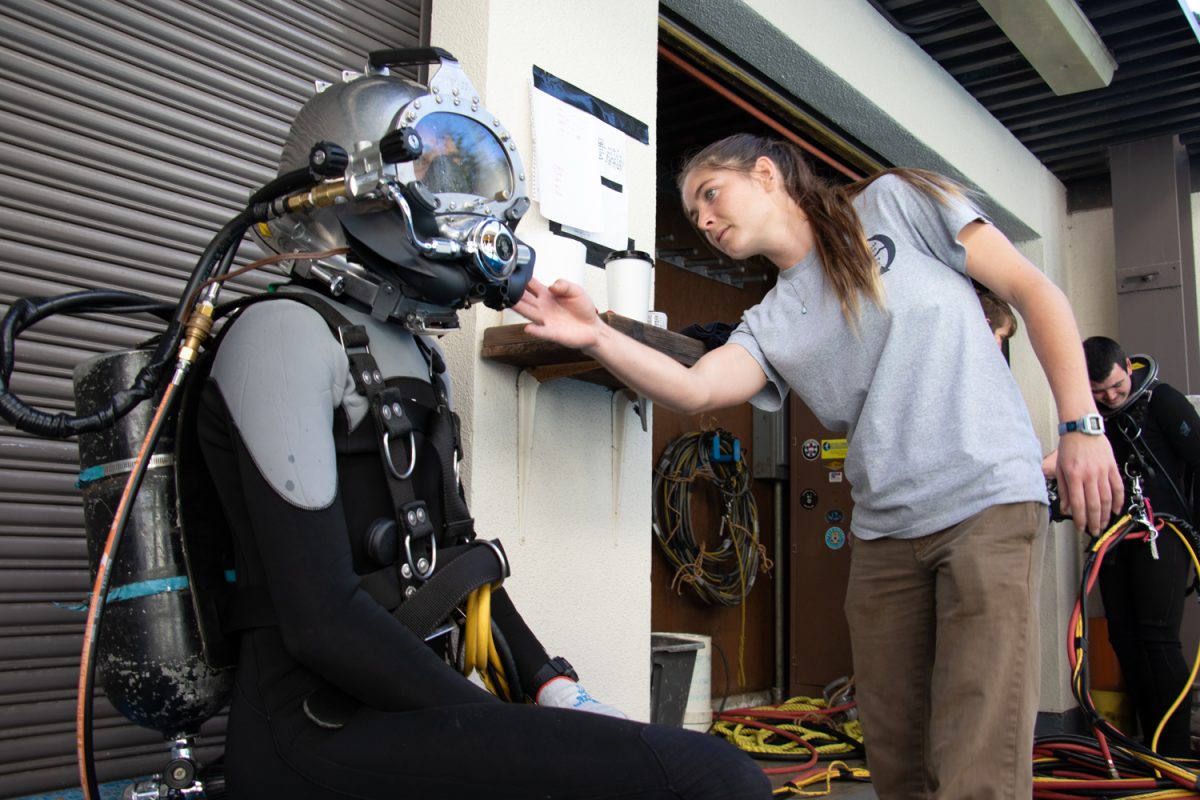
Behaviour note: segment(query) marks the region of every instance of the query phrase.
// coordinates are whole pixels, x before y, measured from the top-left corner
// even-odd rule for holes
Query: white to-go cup
[[[644,323],[648,321],[650,306],[652,257],[645,252],[633,250],[611,252],[604,260],[604,265],[606,276],[608,306],[611,311],[622,316]]]

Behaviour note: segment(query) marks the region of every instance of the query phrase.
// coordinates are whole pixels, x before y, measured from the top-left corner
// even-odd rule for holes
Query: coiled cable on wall
[[[686,583],[704,602],[732,606],[740,604],[752,589],[758,569],[769,570],[771,565],[760,542],[757,506],[751,490],[752,473],[740,454],[740,444],[727,430],[686,432],[667,445],[656,467],[653,486],[653,533],[663,552],[676,570],[671,586],[681,590]],[[697,540],[692,522],[693,487],[698,480],[708,481],[719,493],[722,507],[716,546],[710,549]]]

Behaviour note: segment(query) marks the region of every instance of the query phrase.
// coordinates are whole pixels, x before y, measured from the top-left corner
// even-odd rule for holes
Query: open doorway
[[[830,484],[830,461],[785,458],[792,466],[753,480],[762,562],[774,561],[771,571],[758,573],[744,603],[729,606],[706,602],[687,586],[685,577],[660,551],[652,561],[652,629],[712,635],[712,696],[757,702],[771,695],[811,694],[850,671],[846,627],[841,608],[848,554],[844,547],[830,548],[827,519],[849,520],[848,485]],[[660,29],[657,141],[656,309],[666,313],[670,330],[718,322],[737,325],[744,310],[758,302],[774,286],[775,268],[764,261],[733,262],[707,245],[683,214],[676,185],[679,168],[689,154],[722,137],[741,132],[794,139],[809,151],[814,169],[832,181],[849,181],[880,166],[788,98],[702,37],[664,15]],[[675,438],[697,430],[723,429],[739,439],[746,454],[753,445],[756,414],[749,405],[697,417],[656,409],[652,449],[656,462]],[[689,521],[696,541],[711,549],[720,543],[721,502],[716,490],[700,481],[693,484]],[[796,402],[788,415],[798,427],[786,436],[786,426],[776,426],[784,452],[797,451],[800,442],[833,438]],[[795,486],[813,484],[822,481],[815,506],[801,506]],[[803,606],[803,620],[787,610]]]

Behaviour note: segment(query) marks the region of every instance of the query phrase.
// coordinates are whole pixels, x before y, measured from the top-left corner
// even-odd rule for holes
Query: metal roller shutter
[[[342,68],[360,68],[369,50],[422,44],[428,0],[151,0],[4,0],[0,13],[0,313],[16,298],[94,288],[123,288],[174,301],[210,237],[242,207],[249,193],[272,177],[293,114],[311,94],[314,79],[337,80]],[[75,694],[84,615],[65,606],[86,601],[90,586],[73,440],[52,441],[23,434],[0,425],[0,799],[78,785],[74,739]],[[86,318],[53,317],[21,336],[10,388],[28,404],[49,411],[72,409],[71,368],[94,354],[132,346],[156,331],[154,324],[99,314]],[[95,743],[100,781],[158,772],[168,752],[157,733],[130,724],[97,695]],[[220,716],[205,726],[200,756],[209,759],[219,750],[225,722]],[[273,278],[259,274],[224,294],[261,288]],[[262,252],[249,240],[238,258],[244,264]]]

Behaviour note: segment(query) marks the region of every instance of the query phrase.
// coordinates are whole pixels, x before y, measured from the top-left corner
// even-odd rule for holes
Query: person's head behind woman
[[[808,225],[828,283],[838,297],[845,318],[853,324],[860,315],[860,293],[883,309],[884,295],[878,266],[851,200],[873,181],[885,174],[896,174],[944,204],[948,195],[962,196],[962,188],[939,175],[921,170],[885,170],[866,179],[844,186],[834,186],[812,171],[804,152],[792,142],[742,133],[718,140],[690,156],[680,170],[677,186],[683,195],[689,177],[703,170],[734,172],[752,180],[763,157],[769,159],[787,193]],[[761,254],[762,241],[751,243],[749,255]],[[688,196],[683,196],[684,211],[692,218]],[[750,180],[752,190],[767,191],[765,186]],[[742,211],[732,209],[732,215],[754,213],[752,208]],[[711,239],[714,245],[726,252],[720,243]]]

